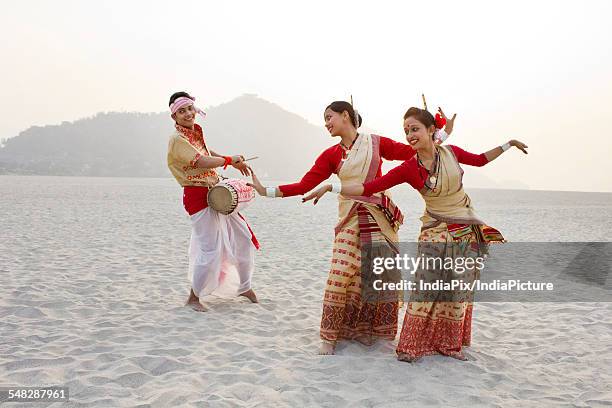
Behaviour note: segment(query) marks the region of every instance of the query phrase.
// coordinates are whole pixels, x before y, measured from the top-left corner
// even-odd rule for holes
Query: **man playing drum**
[[[253,303],[257,303],[257,298],[251,287],[251,279],[254,268],[254,253],[259,245],[252,231],[244,217],[236,211],[225,215],[209,207],[207,197],[208,190],[220,181],[215,168],[231,165],[245,175],[250,174],[242,155],[226,156],[215,153],[206,146],[202,129],[195,121],[196,113],[205,114],[193,104],[195,99],[185,92],[176,92],[170,98],[169,105],[172,117],[175,121],[175,131],[169,139],[167,160],[169,169],[177,181],[184,188],[183,204],[191,219],[192,231],[189,252],[189,278],[191,282],[191,289],[187,304],[197,311],[206,311],[200,300],[202,296],[211,294],[227,283],[231,273],[237,273],[239,280],[238,295],[246,297]]]

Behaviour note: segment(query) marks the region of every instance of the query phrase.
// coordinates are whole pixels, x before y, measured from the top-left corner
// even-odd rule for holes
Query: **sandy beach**
[[[33,180],[28,185],[7,176],[1,180],[3,221],[0,298],[0,385],[23,386],[62,385],[70,388],[69,403],[13,404],[9,406],[121,407],[125,406],[264,407],[404,407],[408,406],[593,407],[612,405],[612,303],[477,303],[474,310],[473,345],[465,351],[471,360],[464,362],[439,356],[426,357],[414,364],[398,362],[394,354],[395,342],[380,342],[369,348],[358,344],[340,343],[336,356],[317,356],[322,293],[330,255],[334,204],[330,199],[306,210],[296,201],[282,200],[275,207],[260,200],[246,212],[263,246],[256,259],[257,269],[253,282],[261,303],[252,305],[244,298],[212,298],[205,301],[210,310],[200,314],[182,306],[189,288],[186,279],[186,245],[190,231],[172,180],[99,179],[96,189],[86,189],[86,178],[49,178],[44,184]],[[493,198],[480,212],[503,230],[504,215]],[[412,219],[403,236],[415,236],[417,208],[406,216]],[[282,221],[292,218],[291,229]]]

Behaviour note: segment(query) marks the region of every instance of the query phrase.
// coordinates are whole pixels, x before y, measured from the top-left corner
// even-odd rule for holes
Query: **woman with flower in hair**
[[[254,252],[259,245],[250,227],[242,215],[238,213],[224,215],[208,207],[207,198],[208,189],[219,182],[219,177],[215,168],[232,166],[248,177],[249,172],[242,155],[226,156],[220,155],[207,147],[202,129],[195,121],[196,114],[201,114],[204,118],[205,114],[195,106],[195,99],[186,92],[176,92],[170,98],[169,104],[171,116],[175,123],[175,132],[170,136],[167,158],[168,167],[177,181],[183,188],[183,204],[191,219],[192,231],[189,249],[189,278],[191,282],[191,288],[187,304],[197,311],[206,311],[201,298],[218,290],[225,281],[228,274],[236,272],[239,278],[238,295],[246,297],[253,303],[257,303],[257,298],[251,287],[251,278],[254,267]]]
[[[403,220],[402,214],[389,197],[388,193],[383,192],[367,197],[360,194],[339,196],[338,221],[335,230],[331,266],[324,295],[320,332],[321,343],[320,354],[334,354],[337,342],[341,340],[355,340],[368,345],[377,339],[394,340],[397,331],[398,313],[398,297],[389,297],[371,302],[364,302],[361,295],[361,245],[376,243],[390,254],[394,252],[394,245],[398,240],[397,231]],[[413,148],[385,137],[357,131],[363,120],[350,103],[343,101],[335,101],[325,108],[324,115],[325,125],[331,136],[340,138],[340,142],[325,150],[316,160],[313,166],[299,182],[275,187],[264,187],[253,173],[253,186],[261,196],[273,197],[287,197],[305,194],[335,173],[345,183],[364,183],[380,177],[382,160],[407,160],[415,155]],[[448,134],[440,129],[436,134],[438,142],[444,141]],[[448,122],[446,129],[449,134],[452,130],[453,119]]]
[[[408,143],[416,152],[416,156],[411,158],[385,175],[372,181],[358,183],[342,180],[342,186],[324,185],[303,200],[318,199],[328,191],[338,191],[345,196],[369,196],[405,182],[421,193],[426,205],[419,237],[418,253],[443,259],[474,258],[485,255],[488,243],[504,241],[502,235],[479,219],[474,210],[470,198],[464,191],[462,181],[463,171],[459,165],[485,166],[513,146],[527,154],[527,146],[516,140],[511,140],[503,145],[479,155],[470,153],[456,146],[437,145],[434,140],[435,119],[428,111],[412,107],[404,114],[404,127]],[[404,361],[414,361],[425,355],[440,354],[464,360],[463,347],[471,344],[471,328],[473,291],[457,290],[440,298],[440,293],[426,294],[412,291],[397,349],[398,359]],[[416,271],[415,280],[434,280],[450,276],[456,278],[452,271],[445,269],[431,271],[421,268]],[[461,273],[464,279],[471,280],[478,279],[480,270],[475,264]]]

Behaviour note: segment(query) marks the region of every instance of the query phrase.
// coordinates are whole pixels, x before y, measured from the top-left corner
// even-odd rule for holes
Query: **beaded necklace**
[[[424,180],[422,175],[419,170],[419,174],[424,183],[427,188],[435,192],[438,182],[438,178],[441,164],[439,158],[439,154],[436,148],[432,170],[434,171],[427,170],[417,152],[417,158],[419,166],[426,170],[429,176],[427,180]]]

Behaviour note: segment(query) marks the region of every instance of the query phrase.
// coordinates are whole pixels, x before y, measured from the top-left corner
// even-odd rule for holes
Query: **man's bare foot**
[[[372,346],[376,341],[376,340],[373,336],[365,335],[360,335],[356,337],[355,336],[354,340],[366,346]]]
[[[191,307],[194,311],[201,312],[206,312],[208,309],[198,301],[190,301],[192,302],[187,302],[186,305],[187,306]]]
[[[414,357],[409,355],[405,353],[398,353],[397,358],[400,361],[412,363],[417,361],[421,358],[419,357]]]
[[[324,342],[322,342],[318,353],[320,355],[334,355],[335,353],[335,345],[330,343]]]
[[[195,294],[192,289],[191,289],[188,300],[187,300],[185,305],[191,307],[194,311],[203,312],[207,311],[206,307],[200,303],[199,299]]]
[[[247,298],[253,303],[258,303],[258,300],[255,293],[252,289],[249,290],[245,292],[238,295],[241,296],[243,296]]]

